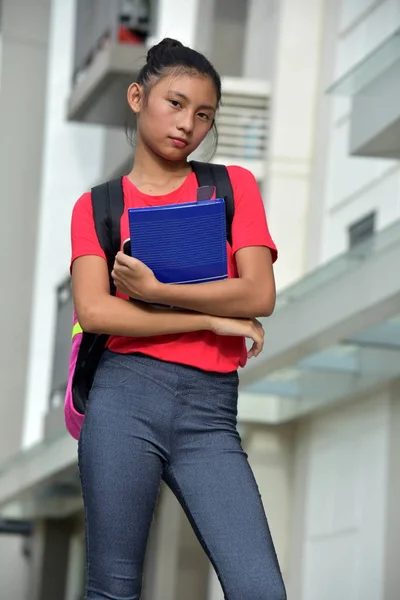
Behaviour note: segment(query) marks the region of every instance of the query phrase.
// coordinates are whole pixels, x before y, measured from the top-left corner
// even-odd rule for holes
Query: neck
[[[190,166],[187,160],[179,161],[169,161],[152,152],[151,149],[144,145],[140,138],[138,138],[136,147],[133,167],[128,176],[136,185],[144,181],[151,182],[164,182],[178,179],[186,176],[191,170]]]

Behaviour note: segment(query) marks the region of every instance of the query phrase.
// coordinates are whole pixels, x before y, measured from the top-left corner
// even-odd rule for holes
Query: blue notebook
[[[131,255],[140,260],[152,269],[157,279],[163,283],[175,284],[198,283],[226,279],[228,275],[227,263],[225,203],[223,199],[216,199],[196,202],[128,209],[130,235]]]

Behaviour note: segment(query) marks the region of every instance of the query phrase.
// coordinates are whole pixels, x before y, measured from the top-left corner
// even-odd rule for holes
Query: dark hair
[[[217,97],[217,105],[219,105],[221,98],[221,78],[211,63],[204,55],[193,49],[183,45],[181,42],[170,38],[165,38],[161,42],[154,46],[148,51],[146,63],[139,73],[137,81],[144,87],[146,91],[151,89],[152,83],[157,81],[167,73],[169,74],[171,70],[176,73],[187,73],[200,74],[209,77],[214,84]]]
[[[199,74],[210,78],[214,85],[217,97],[217,109],[221,101],[221,79],[218,73],[212,64],[203,54],[189,47],[185,46],[177,40],[165,37],[162,41],[150,48],[147,54],[146,63],[141,69],[137,78],[137,82],[143,86],[146,95],[148,95],[153,85],[163,77],[172,73],[177,75],[182,74]],[[218,136],[217,127],[214,121],[213,128],[214,138],[214,146],[213,155],[217,146]]]

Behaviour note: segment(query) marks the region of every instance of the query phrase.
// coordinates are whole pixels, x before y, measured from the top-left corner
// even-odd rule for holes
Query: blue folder
[[[131,255],[140,260],[152,269],[157,279],[163,283],[174,284],[199,283],[226,279],[228,275],[227,263],[225,203],[223,199],[194,202],[150,207],[134,208],[128,210],[130,234]]]

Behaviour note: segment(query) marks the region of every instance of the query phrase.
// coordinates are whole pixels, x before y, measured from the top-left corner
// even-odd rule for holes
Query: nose
[[[188,110],[184,110],[180,112],[178,121],[177,126],[179,130],[183,131],[187,135],[191,134],[194,128],[194,123],[195,115]]]

